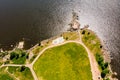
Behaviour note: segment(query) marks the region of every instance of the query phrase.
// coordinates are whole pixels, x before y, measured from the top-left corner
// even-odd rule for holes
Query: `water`
[[[113,57],[112,64],[112,69],[117,72],[118,72],[119,80],[120,78],[120,31],[120,0],[35,0],[37,1],[31,0],[0,0],[0,47],[5,48],[3,49],[13,48],[9,45],[14,45],[21,40],[25,40],[25,48],[27,49],[38,42],[40,39],[40,41],[48,38],[64,31],[69,27],[68,25],[71,19],[72,15],[72,11],[74,11],[78,13],[80,17],[80,21],[82,26],[86,24],[89,24],[91,29],[96,32],[96,33],[100,38],[106,42],[106,46],[107,48],[110,52]]]

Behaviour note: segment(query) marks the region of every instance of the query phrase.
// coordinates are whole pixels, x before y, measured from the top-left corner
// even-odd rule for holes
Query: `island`
[[[76,16],[76,13],[73,13],[73,18],[70,24],[69,25],[71,26],[69,30],[51,38],[40,42],[33,47],[28,50],[25,50],[21,48],[22,44],[20,47],[18,47],[11,51],[1,51],[0,54],[0,80],[111,80],[113,79],[112,75],[113,75],[110,65],[110,58],[107,51],[105,50],[103,42],[98,38],[98,37],[92,30],[88,29],[88,25],[84,25],[86,26],[84,28],[80,28],[80,24],[78,21],[78,16]]]

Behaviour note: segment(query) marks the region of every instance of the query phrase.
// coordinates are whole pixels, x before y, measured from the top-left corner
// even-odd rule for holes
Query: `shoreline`
[[[89,29],[85,28],[86,29],[94,34],[95,34],[95,35],[100,42],[100,43],[102,47],[102,51],[105,61],[109,62],[110,64],[111,62],[111,60],[109,51],[108,51],[106,46],[105,45],[104,41],[99,38],[97,34],[93,31]]]
[[[30,48],[26,50],[25,50],[23,46],[24,44],[19,46],[19,45],[14,48],[11,52],[15,50],[16,49],[21,49],[25,51],[28,55],[29,56],[30,56],[29,60],[27,60],[28,63],[27,64],[31,66],[31,63],[33,66],[33,64],[39,57],[41,52],[45,50],[48,47],[58,45],[68,41],[78,42],[82,44],[86,49],[88,53],[90,63],[91,67],[91,69],[93,76],[93,80],[97,80],[106,79],[104,80],[109,79],[107,80],[112,79],[114,78],[110,77],[113,75],[113,72],[110,65],[111,61],[110,54],[105,46],[105,45],[104,41],[101,40],[95,32],[89,29],[88,30],[89,25],[85,25],[84,28],[80,28],[80,23],[78,22],[78,18],[79,19],[77,14],[73,12],[73,17],[71,23],[69,24],[70,26],[70,30],[63,32],[57,35],[41,41],[37,43],[37,44]],[[106,76],[102,77],[102,72],[104,72],[106,68],[107,71],[108,70],[109,71],[103,74]],[[100,54],[98,55],[100,56],[96,58],[96,54]],[[107,67],[105,68],[105,63],[107,63]],[[99,59],[100,61],[102,56],[102,61],[99,62]],[[62,37],[62,42],[60,41],[61,39],[60,37]],[[54,44],[53,45],[53,40],[54,42],[55,43],[56,41],[56,44]],[[20,40],[19,44],[21,42]],[[29,68],[32,69],[32,67]],[[84,35],[83,33],[84,31]],[[94,39],[91,39],[92,38]],[[97,59],[98,58],[98,61]]]
[[[38,47],[39,45],[39,44],[44,46],[44,45],[48,44],[49,47],[49,42],[52,42],[53,40],[59,37],[63,36],[64,33],[69,33],[71,31],[67,31],[65,32],[64,32],[52,37],[39,42],[40,43],[38,43],[32,47],[30,49],[26,50],[25,51],[30,54],[30,52],[34,51],[32,50]],[[95,32],[89,29],[87,29],[87,30],[97,36],[97,39],[101,40],[100,41],[100,44],[104,47],[102,49],[103,55],[101,56],[104,56],[104,57],[105,62],[106,60],[105,59],[108,57],[105,56],[104,55],[104,54],[108,55],[107,49],[106,51],[104,44],[105,45],[104,43],[96,34]],[[113,73],[111,68],[109,64],[109,69],[111,73]],[[14,51],[14,50],[16,47],[11,51],[10,52]],[[72,31],[76,33],[78,31]],[[78,42],[78,39],[72,41],[76,41],[77,40]],[[108,61],[110,61],[110,57],[109,60]],[[70,41],[69,39],[68,41]],[[86,29],[86,28],[85,27],[85,29]],[[77,35],[78,35],[78,34],[77,33]],[[71,36],[71,35],[70,34],[70,36]],[[67,40],[66,39],[66,41],[67,41]],[[50,44],[51,44],[52,43],[50,43]],[[46,46],[45,45],[45,47],[46,47]],[[89,48],[88,47],[88,49],[89,49]],[[24,50],[24,49],[23,48],[23,50]],[[37,56],[38,56],[38,55],[37,54]],[[96,62],[97,62],[97,61],[96,60]],[[109,62],[109,63],[110,63],[111,62]]]
[[[104,41],[101,40],[95,32],[89,29],[85,28],[86,29],[88,30],[97,36],[97,40],[98,38],[100,40],[100,44],[103,46],[102,51],[102,56],[104,57],[104,61],[109,63],[110,64],[111,62],[110,54],[106,48],[105,45]],[[40,42],[45,42],[48,43],[46,42],[51,41],[58,37],[59,37],[64,33],[66,33],[65,32],[61,33],[60,34],[50,38],[46,39]],[[111,66],[111,65],[109,65],[109,69],[111,74],[113,74],[113,72]],[[32,47],[34,49],[36,45]],[[111,75],[109,78],[112,79]],[[38,42],[37,46],[39,44]],[[68,32],[70,31],[65,31]],[[73,32],[75,32],[74,30]],[[117,80],[116,78],[115,80]],[[88,49],[89,49],[89,48],[88,47]],[[96,60],[96,62],[97,62],[97,61]]]

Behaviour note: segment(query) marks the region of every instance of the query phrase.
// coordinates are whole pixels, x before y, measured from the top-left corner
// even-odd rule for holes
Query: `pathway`
[[[29,67],[34,78],[34,80],[38,80],[37,76],[33,69],[33,65],[44,52],[45,51],[48,49],[52,48],[53,47],[59,46],[64,44],[73,42],[76,43],[81,44],[86,50],[87,51],[90,62],[91,69],[93,80],[101,80],[97,78],[100,77],[100,70],[98,69],[98,65],[93,54],[94,53],[91,53],[89,49],[85,46],[81,39],[81,35],[79,29],[78,31],[80,38],[80,40],[78,41],[71,41],[73,40],[69,41],[66,41],[62,43],[54,45],[51,45],[43,49],[34,60],[31,64],[21,65],[12,64],[8,64],[0,66],[0,68],[6,66],[24,66]]]

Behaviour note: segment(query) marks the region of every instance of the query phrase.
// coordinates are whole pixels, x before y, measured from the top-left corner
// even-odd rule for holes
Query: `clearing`
[[[82,45],[75,43],[71,42],[73,43],[69,43],[59,46],[48,49],[44,52],[43,53],[35,63],[33,67],[35,72],[36,73],[39,80],[41,79],[46,80],[92,80],[92,76],[90,64],[89,60],[88,55],[85,49]]]

